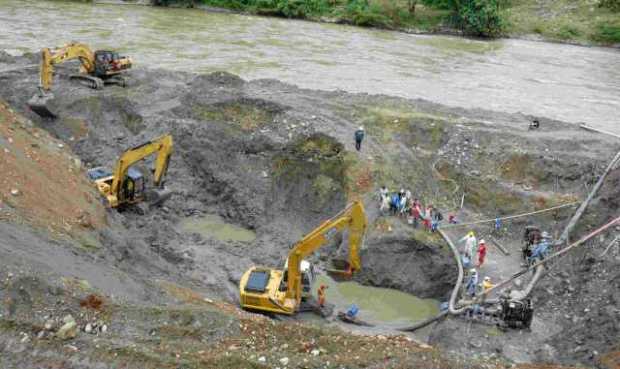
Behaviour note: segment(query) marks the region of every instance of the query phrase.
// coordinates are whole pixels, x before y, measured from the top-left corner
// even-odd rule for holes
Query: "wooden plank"
[[[494,238],[491,235],[490,238],[493,244],[501,251],[506,255],[510,255],[510,252],[503,246]]]

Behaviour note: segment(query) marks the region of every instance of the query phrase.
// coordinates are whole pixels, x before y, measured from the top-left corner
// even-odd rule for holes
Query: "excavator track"
[[[98,90],[103,89],[104,85],[104,81],[100,78],[92,76],[85,74],[73,74],[68,77],[72,80],[77,80],[82,82],[86,82],[87,86],[96,90]]]

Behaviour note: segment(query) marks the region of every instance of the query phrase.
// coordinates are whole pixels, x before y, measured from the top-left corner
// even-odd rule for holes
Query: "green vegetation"
[[[501,35],[505,28],[505,22],[501,13],[498,0],[467,0],[462,3],[459,1],[455,1],[455,6],[457,17],[457,22],[467,34],[486,37],[492,37]]]
[[[187,6],[204,5],[223,8],[255,14],[341,23],[370,27],[427,32],[461,31],[467,35],[483,37],[538,35],[546,39],[568,42],[607,44],[620,43],[620,0],[549,0],[545,1],[531,0],[155,0],[154,4],[165,6]]]
[[[556,0],[541,2],[534,0],[512,0],[510,8],[506,10],[507,33],[515,36],[531,34],[537,34],[546,39],[561,41],[565,41],[585,43],[609,44],[620,43],[620,15],[615,8],[620,1],[616,0],[602,0],[598,1],[580,0]]]

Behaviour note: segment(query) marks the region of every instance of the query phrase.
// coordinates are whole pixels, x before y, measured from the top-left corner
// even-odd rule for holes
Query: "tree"
[[[505,24],[500,12],[498,0],[465,0],[463,1],[455,1],[454,4],[457,5],[457,15],[463,29],[466,33],[478,36],[487,37],[494,37],[500,35],[504,28]]]

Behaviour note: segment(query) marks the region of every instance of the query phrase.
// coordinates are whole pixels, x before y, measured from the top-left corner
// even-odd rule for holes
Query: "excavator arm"
[[[111,207],[117,207],[121,196],[121,191],[124,187],[127,176],[128,169],[137,162],[157,152],[154,175],[154,183],[156,187],[161,187],[162,183],[162,177],[166,174],[173,147],[172,135],[166,135],[130,149],[123,153],[117,162],[113,174],[113,180],[108,197],[108,200]]]
[[[288,273],[286,298],[295,299],[299,303],[301,299],[302,285],[300,267],[302,260],[327,243],[339,230],[348,229],[349,243],[349,268],[348,272],[353,273],[361,268],[359,252],[367,226],[367,220],[363,206],[362,201],[355,201],[337,215],[326,221],[307,235],[295,245],[289,254],[287,267]]]
[[[44,48],[41,54],[42,57],[40,69],[40,88],[45,92],[50,91],[53,79],[54,65],[62,63],[70,60],[79,59],[81,63],[80,73],[91,74],[95,71],[95,59],[94,52],[86,45],[79,43],[71,43],[56,49]]]

